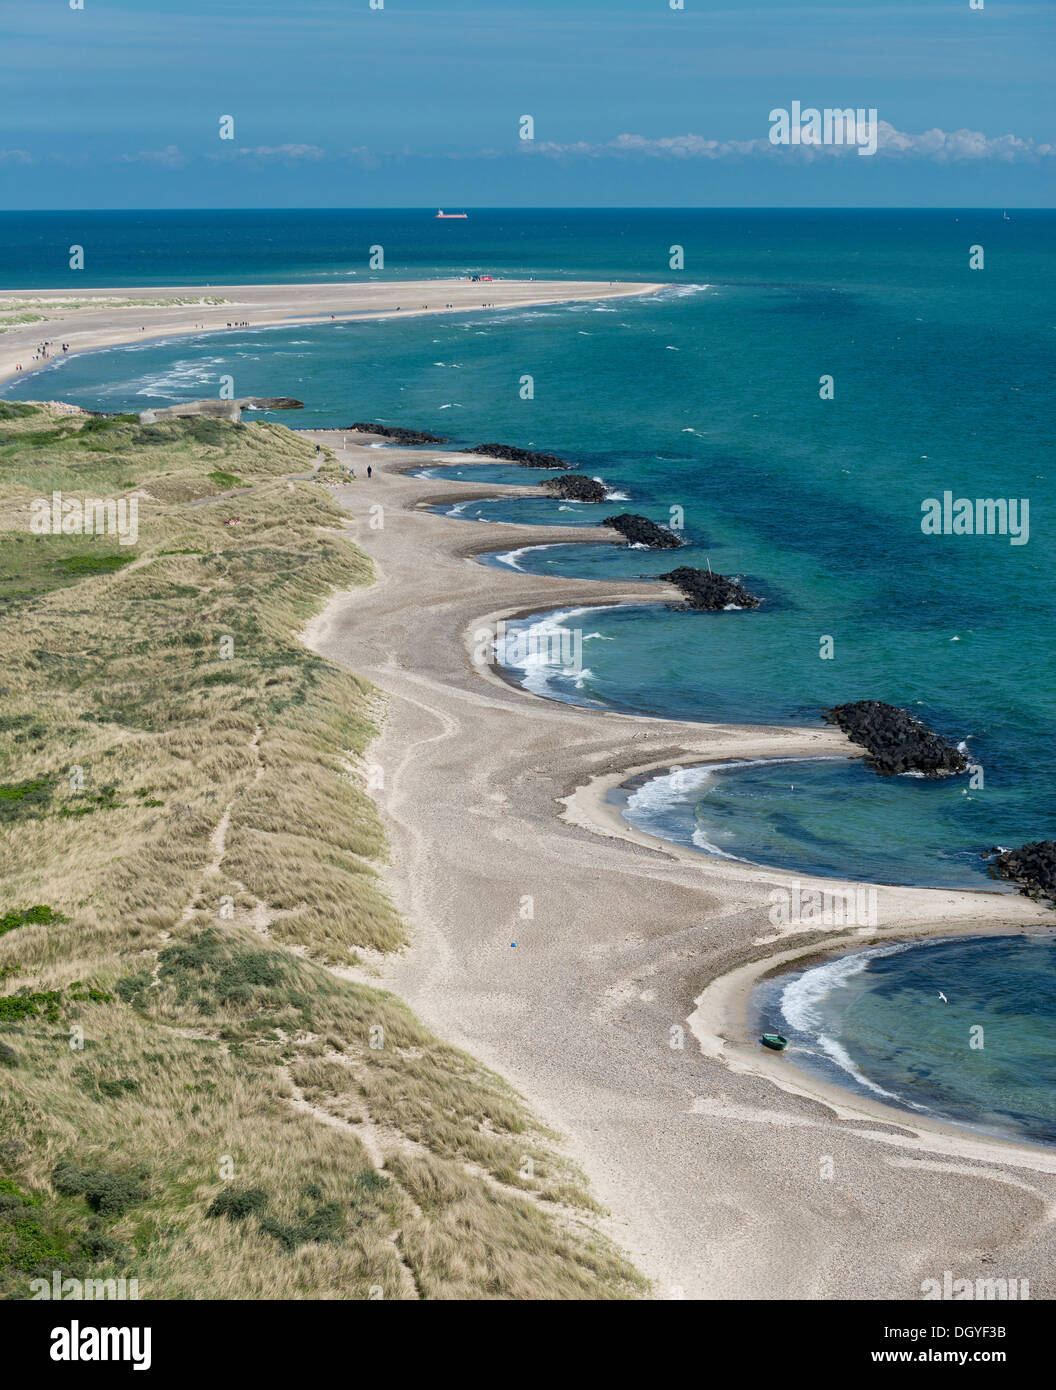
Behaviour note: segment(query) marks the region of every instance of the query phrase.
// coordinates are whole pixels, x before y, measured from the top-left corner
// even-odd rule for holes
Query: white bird
[[[944,1002],[948,1002],[948,999],[942,991],[939,991],[939,998]]]

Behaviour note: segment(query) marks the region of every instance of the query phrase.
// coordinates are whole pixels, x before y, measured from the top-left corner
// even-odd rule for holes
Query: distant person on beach
[[[367,469],[367,475],[368,481],[372,476],[372,466],[368,464]]]

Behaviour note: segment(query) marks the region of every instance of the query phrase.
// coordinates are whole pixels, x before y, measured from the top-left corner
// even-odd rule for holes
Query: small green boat
[[[788,1040],[782,1035],[775,1033],[764,1033],[759,1040],[763,1046],[775,1051],[781,1051],[786,1048]]]

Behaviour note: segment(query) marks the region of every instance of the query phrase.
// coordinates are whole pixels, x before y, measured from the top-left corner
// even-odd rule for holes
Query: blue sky
[[[784,0],[687,0],[679,12],[666,0],[389,0],[377,11],[365,0],[83,0],[84,10],[70,10],[68,0],[11,1],[0,18],[0,208],[508,205],[1052,206],[1056,135],[1051,77],[1056,50],[1056,7],[1051,0],[987,0],[975,11],[968,0],[849,0],[802,4]],[[812,106],[876,108],[881,131],[877,155],[773,147],[768,140],[770,110],[795,101]],[[519,119],[533,116],[535,140],[519,139]],[[235,139],[219,140],[222,115],[234,117]]]

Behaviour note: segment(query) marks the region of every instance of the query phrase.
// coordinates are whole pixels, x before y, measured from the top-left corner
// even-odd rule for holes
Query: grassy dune
[[[61,300],[24,294],[0,299],[0,333],[24,324],[47,321],[86,309],[140,307],[216,306],[228,303],[222,296],[184,296],[153,298],[125,298],[102,295]]]
[[[0,1294],[26,1298],[31,1277],[137,1277],[141,1298],[530,1298],[635,1297],[642,1282],[593,1228],[594,1205],[581,1179],[504,1081],[430,1034],[397,998],[370,985],[369,960],[408,939],[376,873],[385,835],[356,768],[373,733],[377,706],[368,685],[307,651],[294,636],[333,589],[370,581],[369,563],[341,534],[342,514],[323,486],[302,478],[317,462],[313,448],[281,426],[190,419],[143,427],[125,416],[103,421],[0,406],[0,607],[6,636],[0,695]],[[30,536],[30,501],[58,489],[68,496],[137,496],[139,543],[120,548],[110,536]],[[216,479],[235,478],[248,490],[225,498]]]

